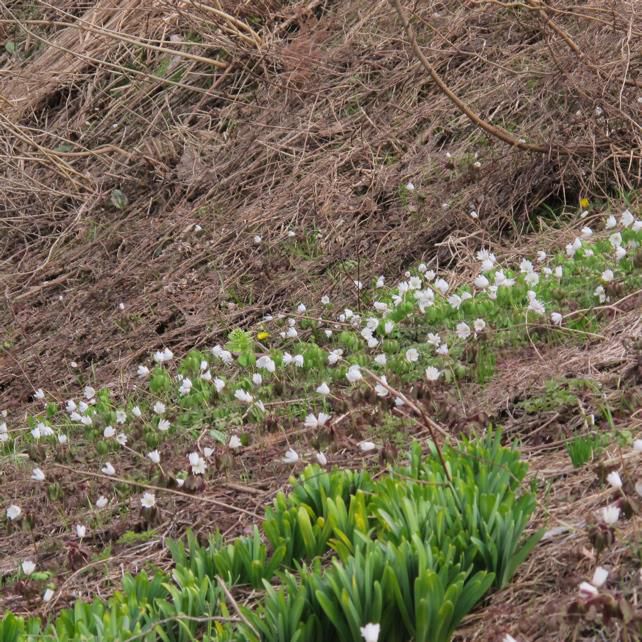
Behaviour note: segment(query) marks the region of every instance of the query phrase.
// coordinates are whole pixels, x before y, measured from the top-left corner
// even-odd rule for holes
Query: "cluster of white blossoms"
[[[549,255],[541,249],[534,259],[522,259],[516,271],[499,265],[497,257],[487,248],[475,253],[478,264],[470,283],[454,285],[422,262],[414,273],[407,271],[394,288],[386,288],[383,275],[376,279],[371,310],[345,308],[337,312],[333,320],[318,318],[329,345],[322,355],[329,369],[345,368],[333,379],[331,370],[325,373],[327,381],[314,381],[310,410],[303,420],[303,427],[310,431],[319,431],[332,426],[333,418],[327,411],[327,399],[336,393],[333,386],[371,386],[378,398],[393,396],[396,406],[404,406],[405,398],[396,395],[388,383],[393,359],[401,360],[407,370],[420,374],[432,385],[445,385],[446,371],[460,347],[479,340],[492,331],[489,321],[476,314],[465,316],[472,302],[496,302],[518,285],[522,289],[513,304],[523,306],[523,313],[541,317],[548,315],[552,326],[563,326],[564,314],[551,308],[541,289],[548,279],[560,284],[565,275],[563,265],[547,265]],[[178,373],[171,378],[174,397],[160,399],[154,394],[148,405],[114,410],[108,425],[99,422],[96,409],[98,393],[92,386],[84,386],[81,400],[68,399],[64,405],[68,420],[60,428],[50,425],[49,419],[34,422],[28,431],[34,440],[50,439],[62,445],[68,444],[69,424],[89,428],[99,426],[105,440],[132,451],[127,438],[132,422],[151,426],[162,435],[172,428],[175,407],[204,385],[240,407],[242,413],[264,413],[266,405],[260,398],[272,376],[282,375],[286,379],[295,380],[311,367],[303,352],[291,347],[277,358],[276,353],[258,355],[251,372],[241,365],[231,351],[216,344],[190,376]],[[612,215],[606,219],[605,227],[613,263],[601,270],[593,294],[600,304],[608,300],[607,288],[617,277],[618,264],[638,245],[636,241],[623,242],[623,230],[642,231],[642,223],[627,210],[618,219]],[[434,324],[423,340],[402,349],[398,357],[384,352],[386,339],[396,336],[404,318],[425,319],[428,314],[446,313],[449,323]],[[284,321],[278,334],[286,346],[297,344],[306,333],[302,319],[314,319],[304,303],[299,303],[292,313],[266,317],[265,321]],[[565,247],[567,257],[592,256],[596,233],[585,225],[579,235]],[[205,447],[188,454],[188,467],[192,475],[205,475],[214,449]],[[280,461],[288,465],[307,463],[313,457],[322,467],[328,464],[328,456],[320,451],[300,454],[289,446]],[[333,341],[336,327],[354,329],[361,358],[353,359],[353,348]],[[170,372],[175,355],[168,347],[151,355],[154,368]],[[620,510],[616,504],[603,508],[599,518],[610,527],[619,520]],[[244,442],[238,434],[231,434],[222,445],[237,455],[243,452]],[[597,569],[592,582],[583,587],[584,592],[597,591],[607,580],[603,569]],[[378,639],[380,625],[369,623],[360,630],[366,642]],[[11,522],[20,521],[24,512],[16,502],[6,507],[6,517]],[[117,480],[117,471],[110,461],[99,462],[100,475]],[[157,466],[162,465],[159,449],[136,454]],[[145,492],[139,499],[143,509],[153,509],[157,501],[153,492]],[[33,466],[30,479],[37,483],[47,480],[47,471]],[[366,455],[377,450],[375,442],[363,440],[356,445]],[[0,443],[10,439],[4,412],[0,422]],[[144,381],[153,373],[148,365],[139,364],[137,376]],[[93,501],[96,508],[102,510],[110,505],[110,500],[102,495]],[[35,401],[47,403],[47,394],[40,387],[32,394]],[[607,481],[615,488],[621,488],[620,476],[613,472]],[[87,527],[79,523],[74,529],[80,540],[87,536]],[[34,572],[30,560],[24,560],[22,571],[26,576]],[[332,304],[325,294],[320,303],[327,311]],[[365,290],[363,282],[354,281],[357,292]],[[642,441],[636,440],[634,448],[642,452]],[[233,378],[240,374],[248,377],[242,382]],[[634,488],[642,496],[641,480]]]

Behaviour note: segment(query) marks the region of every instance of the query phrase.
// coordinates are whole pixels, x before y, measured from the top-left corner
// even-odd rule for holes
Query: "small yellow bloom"
[[[262,331],[257,334],[257,339],[260,340],[264,340],[268,338],[269,338],[270,334],[269,333],[265,331]]]
[[[588,208],[590,204],[589,199],[585,198],[581,198],[580,201],[580,207],[584,209]]]

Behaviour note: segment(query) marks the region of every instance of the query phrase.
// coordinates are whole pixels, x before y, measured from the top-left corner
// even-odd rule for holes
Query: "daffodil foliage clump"
[[[0,626],[0,638],[5,642],[24,640],[123,640],[124,631],[139,640],[188,641],[326,641],[355,642],[374,634],[383,641],[439,642],[449,640],[457,624],[491,588],[504,586],[541,536],[539,532],[526,539],[522,534],[535,505],[535,495],[519,491],[526,469],[517,452],[500,445],[498,432],[485,438],[446,447],[440,454],[433,444],[425,457],[418,444],[412,448],[407,466],[391,467],[385,476],[374,479],[367,472],[343,470],[326,471],[317,465],[308,466],[297,480],[293,478],[290,494],[280,493],[253,534],[226,543],[220,535],[211,538],[208,546],[199,545],[194,536],[169,544],[176,564],[173,574],[142,575],[125,577],[122,590],[107,601],[79,602],[64,611],[50,625],[6,616]],[[230,597],[230,591],[242,587],[255,589],[250,605],[239,607]]]

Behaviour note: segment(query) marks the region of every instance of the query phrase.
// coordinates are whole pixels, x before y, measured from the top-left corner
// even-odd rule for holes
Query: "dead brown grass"
[[[637,186],[640,177],[639,70],[640,35],[637,3],[594,1],[569,10],[564,3],[428,2],[411,14],[421,51],[446,84],[481,119],[526,140],[551,147],[547,154],[525,153],[485,134],[450,101],[415,60],[394,10],[385,0],[364,4],[313,1],[294,5],[275,1],[249,5],[232,3],[210,7],[198,2],[113,3],[17,2],[0,5],[2,30],[13,52],[2,55],[0,126],[3,162],[0,202],[4,342],[10,349],[0,356],[0,387],[5,404],[28,399],[35,372],[47,373],[52,391],[75,376],[68,361],[104,368],[113,375],[159,344],[184,347],[211,340],[233,323],[250,323],[277,304],[317,293],[319,277],[331,275],[336,295],[355,302],[349,279],[398,270],[421,255],[443,264],[452,261],[457,242],[469,247],[518,231],[539,202],[576,204],[579,195],[596,197]],[[398,190],[410,178],[417,185],[417,197],[405,203]],[[129,204],[120,211],[109,202],[113,188],[125,192]],[[556,147],[588,147],[592,153],[559,154]],[[477,222],[467,217],[472,208],[481,214]],[[264,237],[260,247],[252,243],[255,233]],[[296,231],[296,243],[287,237],[287,230]]]

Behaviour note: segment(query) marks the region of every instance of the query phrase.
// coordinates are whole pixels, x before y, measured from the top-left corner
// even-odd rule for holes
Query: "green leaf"
[[[116,188],[111,191],[110,201],[115,208],[122,210],[126,207],[128,203],[128,199],[124,192],[117,188]]]

